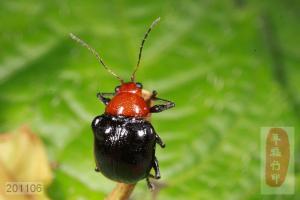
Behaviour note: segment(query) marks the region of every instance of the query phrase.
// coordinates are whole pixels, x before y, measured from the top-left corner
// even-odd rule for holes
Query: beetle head
[[[136,94],[140,96],[141,96],[142,92],[142,88],[143,88],[142,84],[138,82],[126,82],[128,83],[123,83],[115,88],[115,90],[116,94],[125,93],[131,93]]]

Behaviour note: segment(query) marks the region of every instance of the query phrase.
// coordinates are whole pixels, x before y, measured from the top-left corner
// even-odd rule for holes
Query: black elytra
[[[95,118],[92,123],[92,127],[94,134],[94,150],[97,168],[108,178],[118,182],[128,183],[130,184],[135,183],[144,178],[148,178],[151,168],[154,167],[157,172],[155,177],[159,179],[158,168],[156,168],[155,147],[156,141],[158,138],[156,133],[150,122],[142,119],[120,116],[117,117],[104,114]]]

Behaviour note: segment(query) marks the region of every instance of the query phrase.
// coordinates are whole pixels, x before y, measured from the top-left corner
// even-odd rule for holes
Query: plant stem
[[[117,183],[117,185],[113,190],[106,198],[105,200],[128,200],[135,187],[136,184],[129,184],[121,183]],[[142,90],[142,95],[144,99],[147,103],[149,107],[152,106],[153,102],[151,101],[151,97],[152,93],[146,90]],[[151,114],[149,114],[146,118],[146,120],[150,121],[151,117]]]
[[[111,193],[107,196],[105,200],[125,200],[129,199],[130,196],[133,191],[136,184],[132,184],[118,183],[117,185]]]

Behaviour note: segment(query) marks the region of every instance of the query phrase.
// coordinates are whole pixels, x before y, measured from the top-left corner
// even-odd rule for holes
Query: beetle
[[[133,184],[145,178],[149,188],[153,190],[153,185],[149,180],[149,178],[159,179],[161,177],[159,168],[159,164],[155,154],[155,148],[157,144],[164,148],[165,144],[156,132],[150,122],[146,119],[150,113],[158,113],[176,106],[173,102],[163,99],[157,97],[157,92],[153,90],[150,100],[164,102],[161,104],[150,106],[142,96],[142,91],[143,87],[141,83],[135,81],[135,75],[139,67],[143,48],[148,35],[154,26],[159,22],[160,18],[157,18],[151,25],[145,34],[140,47],[137,64],[131,76],[131,81],[126,82],[105,65],[102,59],[95,49],[73,34],[70,34],[71,38],[75,40],[94,54],[98,60],[107,71],[119,80],[121,84],[115,88],[115,91],[111,93],[105,93],[99,92],[97,95],[98,99],[105,104],[105,110],[104,114],[95,117],[91,124],[94,137],[94,153],[96,165],[95,171],[100,172],[108,178],[115,181],[129,184]],[[153,175],[149,172],[153,167],[155,174]]]

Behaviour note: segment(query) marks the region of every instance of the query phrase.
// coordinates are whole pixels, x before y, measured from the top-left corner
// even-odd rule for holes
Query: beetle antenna
[[[123,79],[122,79],[115,73],[110,69],[108,67],[103,61],[99,54],[95,49],[90,46],[85,42],[78,37],[76,36],[72,33],[69,33],[70,37],[81,45],[86,48],[95,56],[96,56],[97,59],[108,72],[114,76],[123,83],[124,82]]]
[[[142,49],[143,51],[144,44],[150,32],[157,24],[160,20],[160,17],[157,18],[157,19],[153,21],[151,25],[145,34],[143,40],[142,40],[139,52],[137,65],[136,66],[133,72],[131,77],[131,81],[134,82],[135,78],[135,75],[139,67],[142,54]]]

